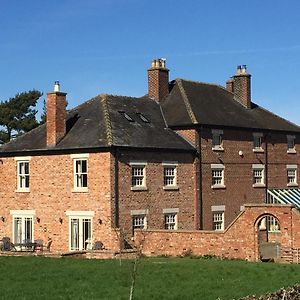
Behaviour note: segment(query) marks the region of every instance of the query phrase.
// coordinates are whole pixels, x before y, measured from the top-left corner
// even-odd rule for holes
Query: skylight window
[[[134,122],[134,121],[127,113],[123,111],[119,111],[119,113],[123,115],[129,122]]]
[[[137,113],[137,114],[143,122],[148,123],[150,123],[150,121],[141,113]]]

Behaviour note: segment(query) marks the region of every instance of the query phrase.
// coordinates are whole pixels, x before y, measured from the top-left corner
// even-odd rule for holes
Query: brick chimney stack
[[[226,89],[234,94],[235,101],[236,100],[249,109],[251,108],[251,76],[247,71],[246,65],[238,65],[237,68],[236,74],[231,79],[226,82]]]
[[[151,66],[148,70],[148,96],[156,101],[160,101],[161,100],[169,94],[169,71],[166,67],[166,60],[164,59],[154,59],[151,64]]]
[[[54,85],[54,91],[47,93],[47,118],[46,122],[47,130],[47,146],[52,147],[56,145],[64,136],[66,132],[66,104],[67,106],[66,97],[66,93],[60,92],[60,86],[57,80]]]

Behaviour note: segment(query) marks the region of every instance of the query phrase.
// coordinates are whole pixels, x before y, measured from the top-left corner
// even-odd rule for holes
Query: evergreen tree
[[[36,119],[36,115],[37,111],[36,108],[37,100],[41,97],[42,93],[36,90],[31,90],[33,91],[24,92],[16,94],[15,97],[0,103],[0,139],[3,143],[10,141],[13,135],[17,136],[29,131],[39,125]]]

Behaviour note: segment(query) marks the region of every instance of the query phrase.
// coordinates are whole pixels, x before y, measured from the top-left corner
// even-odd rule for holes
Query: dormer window
[[[264,149],[262,147],[262,140],[263,134],[261,133],[253,133],[253,152],[264,152]]]
[[[217,151],[224,151],[223,144],[223,130],[212,130],[212,150]]]
[[[287,153],[296,153],[295,144],[295,136],[293,135],[287,135]]]

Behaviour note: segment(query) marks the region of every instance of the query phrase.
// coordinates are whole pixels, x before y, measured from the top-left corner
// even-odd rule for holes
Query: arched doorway
[[[278,219],[274,215],[270,214],[264,214],[257,219],[256,225],[256,229],[258,241],[258,249],[259,259],[262,261],[274,261],[280,258],[280,244],[281,238],[280,223]]]

